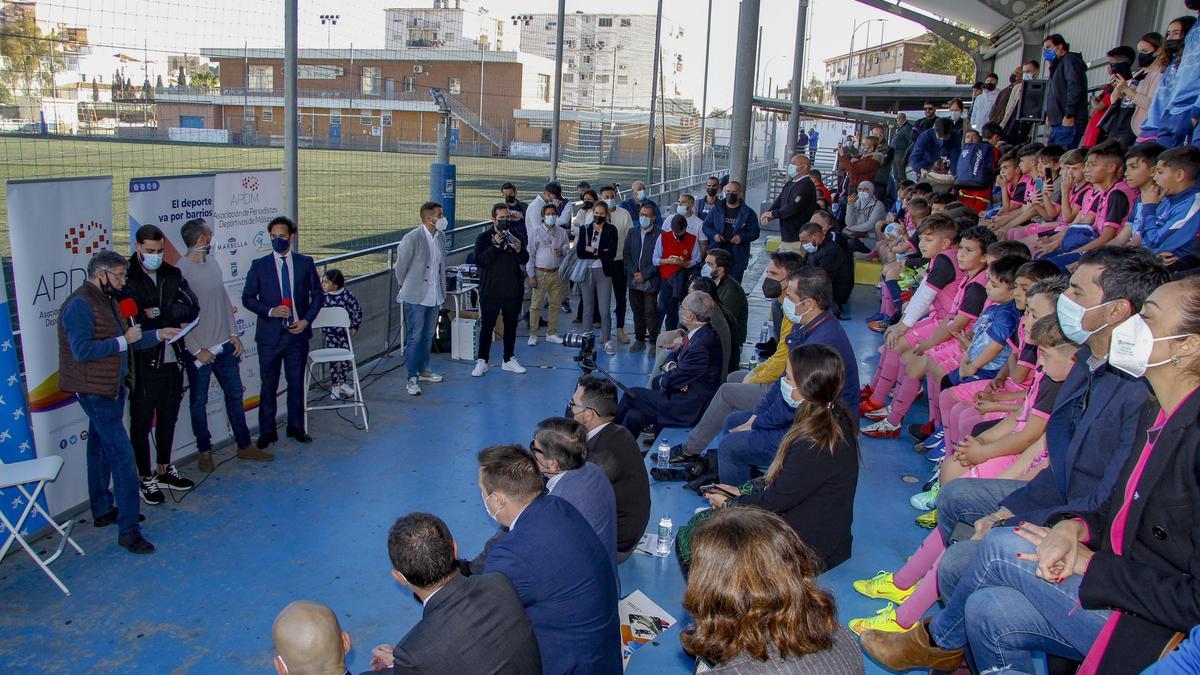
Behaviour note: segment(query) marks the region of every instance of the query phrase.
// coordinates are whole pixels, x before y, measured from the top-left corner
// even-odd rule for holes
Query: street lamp
[[[331,44],[331,31],[333,26],[337,25],[340,15],[328,14],[321,14],[320,18],[322,25],[327,26],[327,49],[329,49]]]
[[[847,80],[855,79],[853,64],[854,47],[855,37],[858,29],[864,26],[869,26],[870,23],[877,21],[886,23],[886,19],[867,19],[855,24],[851,34],[850,49],[848,60],[848,67]],[[869,36],[869,28],[868,30],[868,38]]]

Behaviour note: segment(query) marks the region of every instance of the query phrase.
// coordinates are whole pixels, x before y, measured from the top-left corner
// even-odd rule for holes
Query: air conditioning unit
[[[412,69],[414,74],[424,74],[425,70],[425,65],[414,65]]]

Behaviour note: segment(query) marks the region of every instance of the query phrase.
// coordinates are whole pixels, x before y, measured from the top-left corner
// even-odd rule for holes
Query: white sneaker
[[[347,383],[344,383],[337,388],[341,393],[343,398],[350,399],[354,399],[356,395],[355,389]]]
[[[614,343],[610,339],[610,341],[604,343],[603,348],[606,354],[611,355],[615,355],[616,351]]]
[[[556,334],[548,334],[545,339],[547,343],[562,344],[564,340]]]
[[[523,374],[527,371],[514,357],[504,362],[502,366],[503,370],[519,374]]]
[[[474,368],[471,373],[471,377],[480,377],[486,373],[489,369],[487,362],[481,359],[478,359]]]
[[[408,379],[406,387],[407,392],[409,395],[418,396],[423,394],[419,385],[418,378],[414,377]]]
[[[535,335],[531,335],[527,342],[528,346],[536,346],[538,343],[538,337]]]
[[[341,400],[343,393],[342,395],[341,385],[337,385],[330,388],[329,393],[329,397],[333,400]]]
[[[440,383],[444,381],[444,376],[436,373],[427,368],[421,372],[419,376],[419,381],[435,383]]]

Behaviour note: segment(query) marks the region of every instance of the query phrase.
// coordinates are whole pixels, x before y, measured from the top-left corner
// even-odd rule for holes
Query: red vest
[[[673,256],[678,256],[690,261],[692,253],[697,241],[695,235],[686,232],[681,242],[677,240],[673,232],[664,232],[661,236],[662,259],[664,260]],[[659,267],[660,275],[663,280],[669,280],[683,267],[678,265],[663,265]]]

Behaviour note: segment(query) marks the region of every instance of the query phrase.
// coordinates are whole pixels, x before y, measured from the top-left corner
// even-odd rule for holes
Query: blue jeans
[[[679,326],[678,315],[680,302],[674,298],[674,293],[671,282],[667,280],[661,280],[658,293],[658,297],[656,309],[658,315],[663,322],[663,330],[676,330]]]
[[[407,375],[411,379],[417,377],[428,368],[433,339],[440,310],[439,306],[427,306],[405,302],[404,306],[406,326],[405,342]]]
[[[1047,144],[1052,145],[1059,145],[1068,150],[1075,148],[1079,144],[1085,129],[1084,125],[1079,124],[1079,120],[1077,120],[1075,125],[1071,127],[1061,125],[1053,125],[1050,127],[1047,139]]]
[[[214,363],[207,365],[201,364],[193,358],[186,359],[186,367],[189,383],[189,409],[192,427],[199,452],[208,452],[212,450],[212,437],[208,427],[207,410],[210,381],[214,374],[223,393],[228,421],[238,448],[244,448],[252,443],[245,417],[243,402],[243,386],[239,371],[240,358],[234,356],[232,345],[226,344],[223,350],[215,358]]]
[[[751,431],[729,433],[730,429],[746,423],[753,413],[749,411],[737,411],[726,417],[724,428],[726,433],[718,443],[717,452],[719,476],[722,483],[739,486],[751,479],[752,468],[764,468],[769,466],[775,457],[782,432],[773,444],[763,432]]]
[[[972,524],[980,518],[998,511],[1001,500],[1027,483],[1022,481],[999,479],[980,479],[970,478],[952,481],[944,486],[938,496],[938,527],[944,542],[948,542],[958,523]],[[950,596],[977,550],[979,542],[967,540],[959,542],[948,548],[938,566],[938,579],[939,587],[946,598]]]
[[[124,425],[124,412],[127,390],[122,386],[116,399],[91,394],[77,394],[80,404],[89,419],[87,447],[87,475],[91,514],[94,519],[111,513],[114,507],[118,510],[118,528],[121,535],[139,533],[139,481],[132,446]]]
[[[1036,563],[1017,559],[1017,553],[1034,553],[1035,547],[1008,528],[1000,528],[989,532],[953,594],[946,600],[946,608],[931,621],[929,630],[934,642],[945,648],[961,648],[969,643],[976,666],[980,671],[1003,668],[1032,673],[1034,668],[1031,652],[1045,652],[1081,661],[1093,643],[1109,613],[1105,611],[1086,610],[1078,606],[1081,576],[1073,576],[1060,584],[1047,583],[1036,576]]]

